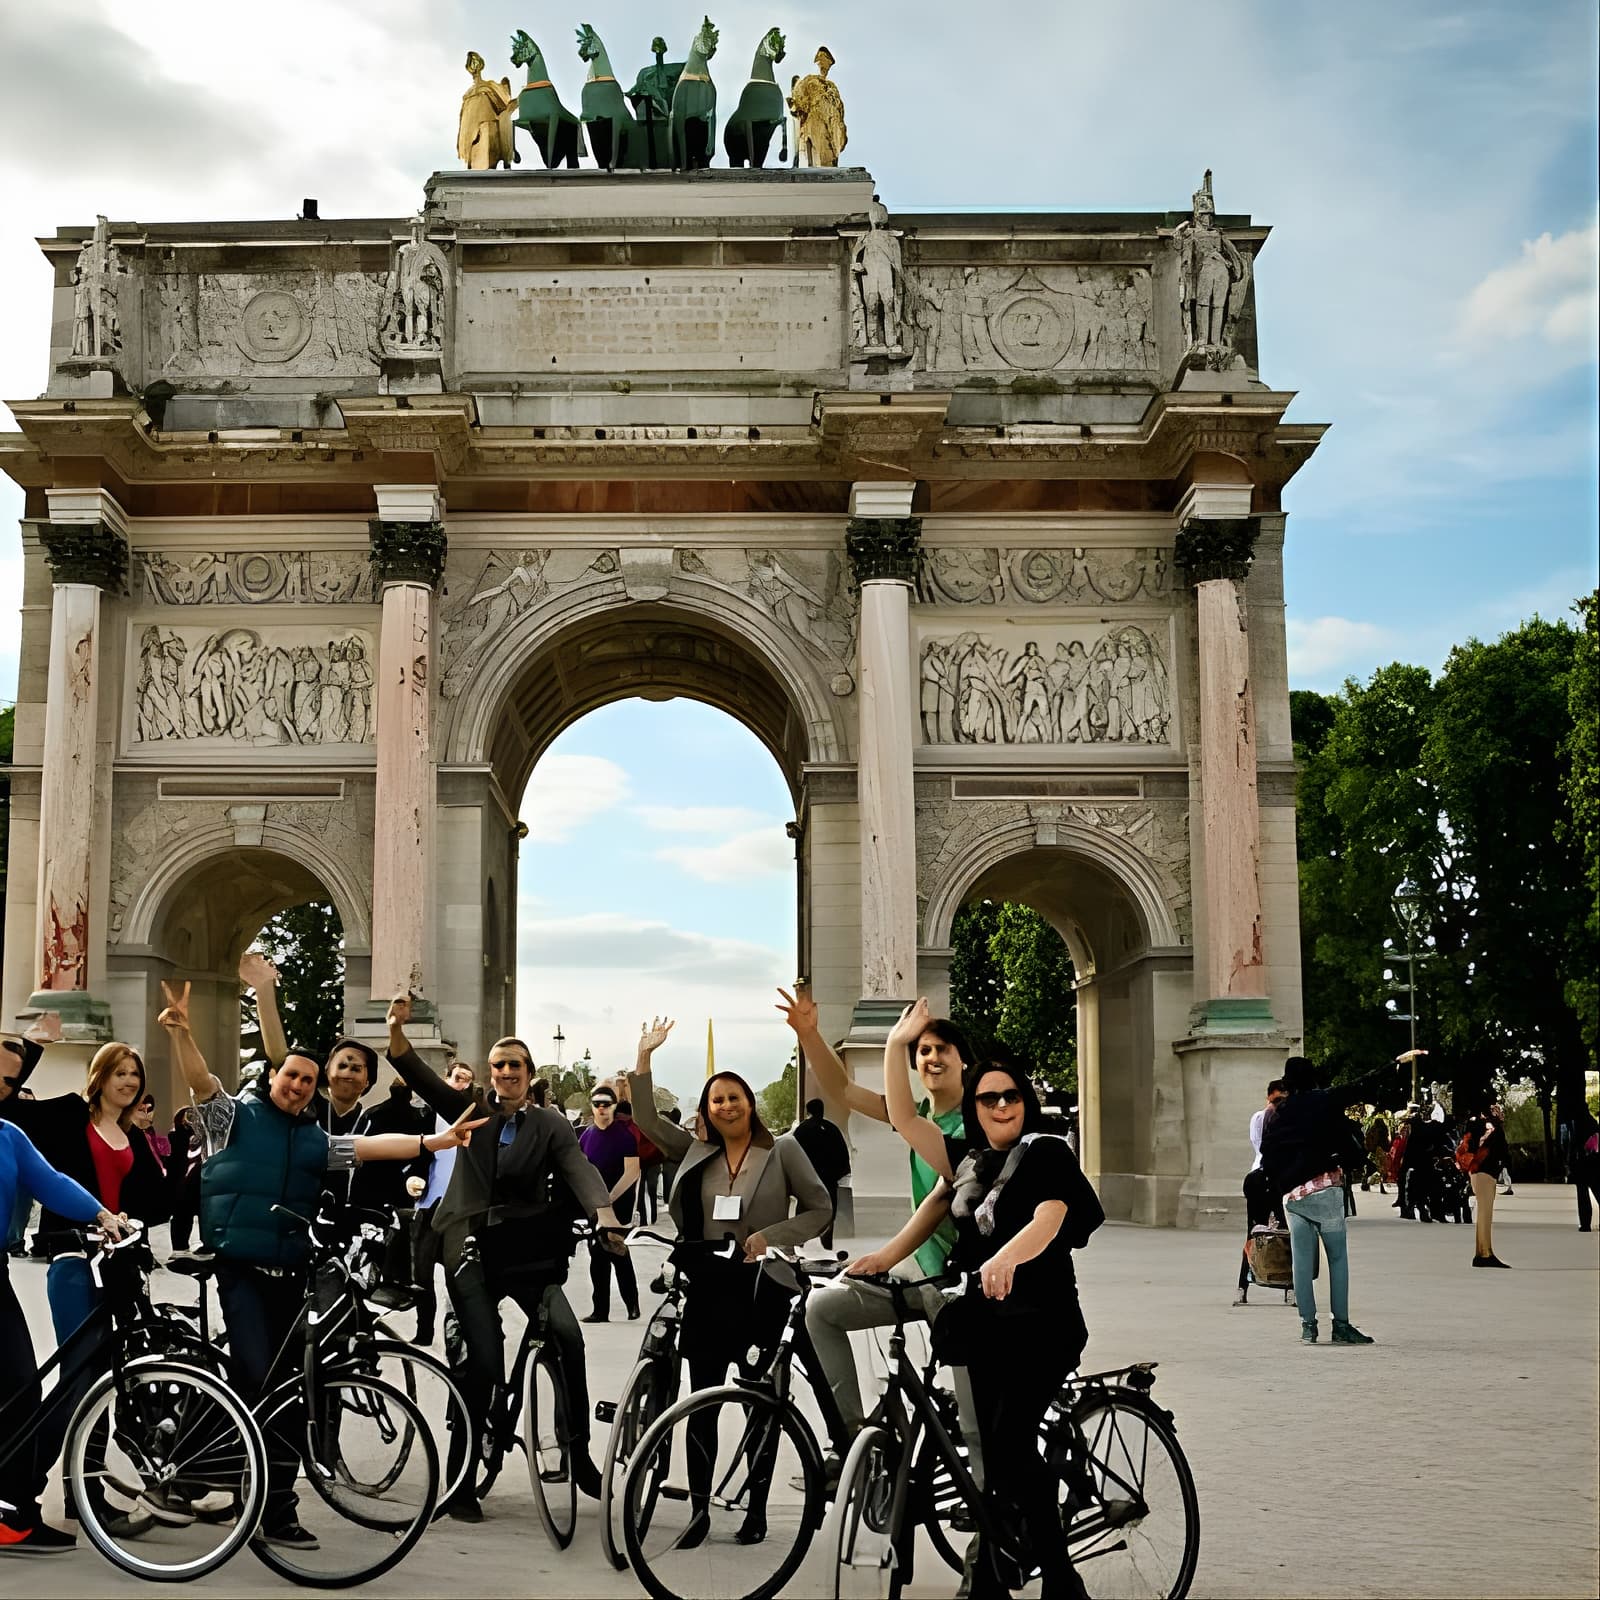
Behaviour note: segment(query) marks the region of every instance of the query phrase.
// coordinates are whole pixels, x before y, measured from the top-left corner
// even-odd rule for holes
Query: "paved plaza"
[[[1161,1362],[1155,1394],[1173,1409],[1198,1485],[1203,1523],[1196,1596],[1586,1596],[1597,1593],[1597,1344],[1600,1340],[1600,1237],[1577,1232],[1571,1189],[1524,1186],[1496,1208],[1496,1248],[1515,1271],[1473,1272],[1471,1228],[1401,1223],[1385,1197],[1359,1196],[1361,1215],[1352,1226],[1352,1317],[1378,1340],[1370,1349],[1299,1346],[1297,1317],[1276,1292],[1258,1290],[1250,1307],[1230,1309],[1237,1259],[1231,1236],[1107,1225],[1079,1259],[1093,1368],[1147,1358]],[[524,1477],[510,1470],[489,1500],[481,1528],[441,1522],[398,1570],[370,1589],[388,1596],[629,1596],[642,1591],[604,1565],[588,1501],[571,1551],[554,1554],[536,1523]],[[85,1597],[149,1592],[86,1548],[75,1556],[6,1568],[5,1594]],[[633,1358],[642,1323],[587,1328],[593,1393],[614,1398]],[[230,1597],[289,1592],[244,1553],[201,1587]],[[42,1266],[13,1265],[40,1349],[49,1348]],[[815,1554],[787,1592],[797,1596],[827,1593],[827,1573]],[[954,1592],[954,1579],[930,1564],[912,1592],[933,1597]],[[574,1282],[579,1312],[587,1311],[587,1282]]]

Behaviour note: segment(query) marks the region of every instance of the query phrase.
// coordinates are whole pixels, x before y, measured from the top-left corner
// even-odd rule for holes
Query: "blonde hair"
[[[99,1115],[104,1088],[113,1074],[125,1060],[131,1059],[137,1068],[139,1076],[139,1088],[132,1101],[118,1116],[119,1125],[125,1128],[131,1124],[133,1113],[148,1092],[144,1065],[139,1053],[130,1045],[116,1040],[100,1046],[89,1062],[84,1096],[95,1114]]]

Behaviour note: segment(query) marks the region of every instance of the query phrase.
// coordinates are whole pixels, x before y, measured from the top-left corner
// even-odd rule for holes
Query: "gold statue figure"
[[[820,72],[795,81],[789,99],[789,107],[796,120],[796,147],[801,166],[836,167],[848,141],[843,104],[838,88],[826,76],[836,59],[825,45],[819,47],[814,58]]]
[[[509,167],[516,158],[512,123],[517,103],[508,78],[497,82],[483,79],[484,60],[475,50],[466,56],[465,68],[472,76],[472,84],[462,97],[458,131],[457,154],[470,170],[490,170],[502,165]]]

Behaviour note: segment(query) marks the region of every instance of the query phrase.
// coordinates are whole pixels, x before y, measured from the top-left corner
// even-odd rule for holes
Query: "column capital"
[[[126,541],[111,523],[100,520],[79,522],[53,521],[40,525],[39,536],[54,583],[89,585],[114,594],[126,593],[129,553]]]
[[[920,550],[922,519],[916,516],[878,517],[851,517],[846,528],[846,549],[857,586],[875,580],[890,580],[911,585],[916,581]]]
[[[1254,547],[1258,529],[1257,519],[1249,516],[1235,517],[1190,517],[1175,538],[1174,557],[1191,585],[1214,579],[1244,580],[1254,558]]]
[[[443,523],[439,520],[398,521],[378,517],[369,521],[370,555],[380,587],[392,583],[415,583],[434,588],[440,582],[447,553],[447,540]]]

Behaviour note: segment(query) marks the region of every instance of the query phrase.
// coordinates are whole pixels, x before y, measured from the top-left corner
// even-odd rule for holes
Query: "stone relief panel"
[[[281,603],[332,604],[373,604],[377,602],[375,578],[366,551],[311,553],[300,551],[266,552],[144,552],[136,553],[137,572],[136,591],[152,602],[171,605]]]
[[[451,560],[446,595],[438,610],[440,692],[446,699],[459,696],[480,660],[500,634],[534,605],[556,591],[617,576],[618,562],[616,551],[520,549],[472,552],[461,566]]]
[[[1152,374],[1158,369],[1151,275],[1145,267],[1038,266],[1026,267],[925,267],[916,273],[908,296],[918,364],[926,370],[1052,371]]]
[[[152,275],[155,306],[154,364],[164,376],[213,375],[366,375],[375,370],[381,358],[380,327],[385,317],[386,275],[357,272],[187,273],[172,271]]]
[[[328,631],[302,627],[275,628],[267,633],[244,627],[217,629],[146,625],[132,647],[136,652],[130,746],[189,743],[212,747],[367,744],[372,738],[374,709],[373,638],[363,630],[340,630],[330,639]]]
[[[920,714],[926,744],[1085,744],[1170,745],[1172,732],[1172,694],[1165,633],[1155,624],[1108,627],[1100,623],[1063,624],[1038,629],[1001,625],[992,632],[922,633],[919,644]]]
[[[1002,603],[1013,600],[1038,604],[1117,603],[1138,599],[1167,600],[1171,593],[1171,552],[1161,548],[1117,549],[986,549],[923,547],[916,596],[924,604]]]
[[[750,549],[679,549],[677,559],[681,572],[727,589],[755,602],[823,664],[829,673],[829,687],[836,696],[848,696],[854,689],[857,613],[842,559],[836,552]]]

